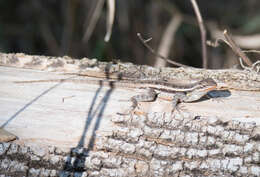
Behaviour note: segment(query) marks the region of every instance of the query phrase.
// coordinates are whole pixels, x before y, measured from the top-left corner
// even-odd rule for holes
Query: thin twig
[[[206,32],[202,17],[199,10],[196,0],[191,0],[192,5],[196,15],[198,22],[200,30],[201,36],[202,51],[203,67],[203,68],[207,68],[208,62],[207,56],[206,39]]]
[[[242,58],[245,63],[249,66],[251,67],[252,66],[252,62],[250,60],[242,51],[239,47],[237,44],[236,46],[236,44],[228,34],[226,29],[225,31],[224,29],[223,35],[224,33],[224,36],[228,42],[230,44],[231,48],[235,54]]]
[[[95,6],[93,10],[92,12],[91,10],[91,12],[87,21],[88,21],[88,25],[86,29],[82,40],[86,43],[89,39],[92,34],[95,27],[100,16],[101,16],[101,12],[104,5],[104,0],[99,0],[95,2]]]
[[[181,15],[177,13],[175,13],[172,17],[172,18],[164,31],[158,48],[158,52],[166,57],[168,57],[170,52],[170,49],[174,42],[176,34],[176,32],[180,25],[181,25],[182,19]],[[167,62],[163,60],[159,60],[157,56],[154,66],[156,67],[165,66],[166,66]]]
[[[114,25],[115,11],[115,0],[107,0],[108,7],[107,24],[106,34],[104,40],[106,42],[108,42],[109,41],[112,33],[113,23]]]
[[[256,34],[244,35],[236,35],[232,34],[232,38],[235,43],[241,48],[254,49],[258,49],[260,45],[260,34]],[[223,30],[220,30],[216,22],[209,21],[206,23],[212,38],[219,38],[223,39],[224,37],[223,34]],[[223,38],[222,37],[223,35]]]
[[[253,70],[255,68],[257,69],[255,69],[258,74],[260,70],[260,60],[256,61],[252,66]]]
[[[150,38],[147,40],[143,39],[143,38],[140,33],[137,33],[137,35],[138,37],[146,48],[157,57],[158,57],[168,62],[169,63],[170,63],[177,66],[184,67],[191,67],[189,66],[175,62],[167,58],[166,58],[163,56],[155,52],[155,50],[146,43],[152,39]]]
[[[245,66],[243,63],[243,61],[241,57],[239,57],[240,65],[244,70],[250,70],[250,67]]]
[[[244,53],[258,53],[259,55],[260,51],[258,50],[243,50]]]
[[[207,45],[215,48],[219,46],[220,42],[221,41],[228,45],[230,48],[231,46],[226,40],[219,38],[214,41],[216,42],[213,42],[209,40],[206,42]]]
[[[243,64],[243,61],[241,57],[239,57],[240,64],[243,69],[248,71],[253,72],[253,71],[258,73],[260,69],[260,66],[257,66],[260,64],[260,60],[256,61],[254,64],[253,63],[251,67],[248,67]]]

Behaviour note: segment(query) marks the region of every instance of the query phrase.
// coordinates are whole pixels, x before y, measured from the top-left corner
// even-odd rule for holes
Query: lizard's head
[[[203,89],[204,91],[204,89],[208,91],[215,89],[217,87],[217,83],[211,78],[206,78],[208,79],[204,79],[200,81],[198,85],[200,88],[201,89]]]
[[[207,78],[207,79],[202,80],[196,83],[194,88],[193,91],[187,93],[185,98],[185,102],[190,102],[198,100],[208,93],[209,91],[213,90],[217,87],[217,83],[212,79],[211,78]]]

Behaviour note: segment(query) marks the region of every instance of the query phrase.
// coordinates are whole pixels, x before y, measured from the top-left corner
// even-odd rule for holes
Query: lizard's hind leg
[[[132,103],[131,110],[133,110],[138,106],[138,102],[147,102],[154,101],[156,98],[157,94],[154,89],[150,88],[147,90],[148,91],[144,93],[139,95],[133,96],[131,99]]]
[[[127,111],[127,113],[117,113],[120,115],[127,115],[131,113],[138,105],[138,102],[150,102],[155,100],[157,95],[157,94],[154,89],[149,88],[145,93],[131,97],[131,99],[130,99],[132,103],[130,110]]]

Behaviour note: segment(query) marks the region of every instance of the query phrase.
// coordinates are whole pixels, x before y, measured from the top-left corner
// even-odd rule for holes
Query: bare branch
[[[219,46],[219,44],[221,41],[228,45],[230,47],[232,46],[227,42],[229,41],[225,41],[227,40],[220,38],[218,38],[214,41],[216,42],[213,42],[209,40],[206,42],[207,45],[215,48]]]
[[[223,35],[224,33],[224,36],[228,42],[230,44],[231,48],[235,54],[242,58],[245,63],[249,66],[251,67],[252,66],[252,62],[250,60],[242,51],[239,47],[232,39],[227,33],[227,30],[224,30]]]
[[[152,48],[147,44],[147,40],[146,40],[144,39],[143,38],[140,33],[137,33],[138,38],[139,38],[145,47],[152,53],[156,56],[168,62],[169,63],[170,63],[177,66],[184,67],[191,67],[189,66],[175,62],[167,58],[166,58],[163,56],[155,52],[153,48]],[[148,40],[148,41],[152,40],[150,39]]]
[[[232,34],[232,38],[235,43],[242,48],[253,49],[259,49],[260,45],[260,34],[241,35],[236,35]],[[207,22],[207,27],[209,28],[209,32],[210,32],[212,37],[216,39],[224,39],[223,32],[223,30],[220,30],[216,23],[211,21],[209,22]]]
[[[106,42],[108,42],[110,39],[112,33],[113,23],[114,25],[115,11],[115,0],[107,0],[108,6],[107,24],[107,29],[106,34],[104,40]]]
[[[93,15],[91,14],[89,17],[88,21],[89,21],[88,25],[84,34],[83,41],[86,42],[88,41],[96,25],[97,21],[101,14],[101,10],[102,10],[104,4],[104,0],[97,0],[95,5],[96,5],[92,13],[93,13]]]
[[[162,54],[162,55],[167,57],[169,56],[169,52],[173,42],[174,42],[175,35],[176,31],[180,25],[182,21],[182,18],[180,14],[176,13],[173,15],[171,20],[167,26],[167,27],[164,33],[163,34],[158,50],[158,53]],[[168,61],[163,60],[159,60],[160,57],[157,57],[154,66],[157,67],[165,66],[167,62]]]
[[[207,68],[208,62],[207,56],[206,39],[206,32],[202,17],[199,10],[196,0],[191,0],[192,5],[196,15],[200,30],[201,36],[202,52],[203,64],[203,68]]]
[[[260,51],[258,50],[243,50],[244,53],[256,53],[260,54]]]
[[[260,69],[260,60],[256,61],[254,64],[253,63],[251,67],[248,67],[243,64],[243,61],[241,57],[239,57],[240,64],[243,69],[247,71],[254,72],[255,72],[259,73]]]

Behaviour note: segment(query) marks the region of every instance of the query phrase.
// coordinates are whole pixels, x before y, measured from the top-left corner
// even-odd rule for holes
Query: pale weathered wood
[[[215,71],[183,68],[175,69],[165,68],[161,71],[150,67],[141,68],[147,76],[153,77],[188,80],[212,77],[220,84],[237,88],[215,93],[218,97],[222,95],[222,100],[204,100],[193,103],[182,103],[180,112],[176,111],[171,115],[171,103],[160,99],[150,103],[140,103],[134,115],[122,116],[116,114],[128,109],[131,104],[128,100],[135,94],[137,90],[126,88],[112,89],[106,86],[83,83],[62,82],[16,83],[16,81],[62,79],[74,77],[87,80],[94,79],[106,79],[105,71],[108,64],[90,60],[77,61],[67,58],[53,58],[49,60],[44,56],[32,56],[21,54],[0,54],[0,61],[0,124],[3,129],[15,135],[19,138],[11,143],[0,143],[0,173],[9,176],[64,176],[68,175],[83,176],[141,176],[183,176],[187,174],[194,176],[233,175],[240,176],[250,175],[255,176],[260,176],[260,146],[259,139],[260,109],[259,74],[235,70],[219,70]],[[130,64],[110,65],[109,77],[115,78],[118,71],[130,76],[141,76],[136,73],[136,66]],[[74,75],[78,74],[86,76]]]

